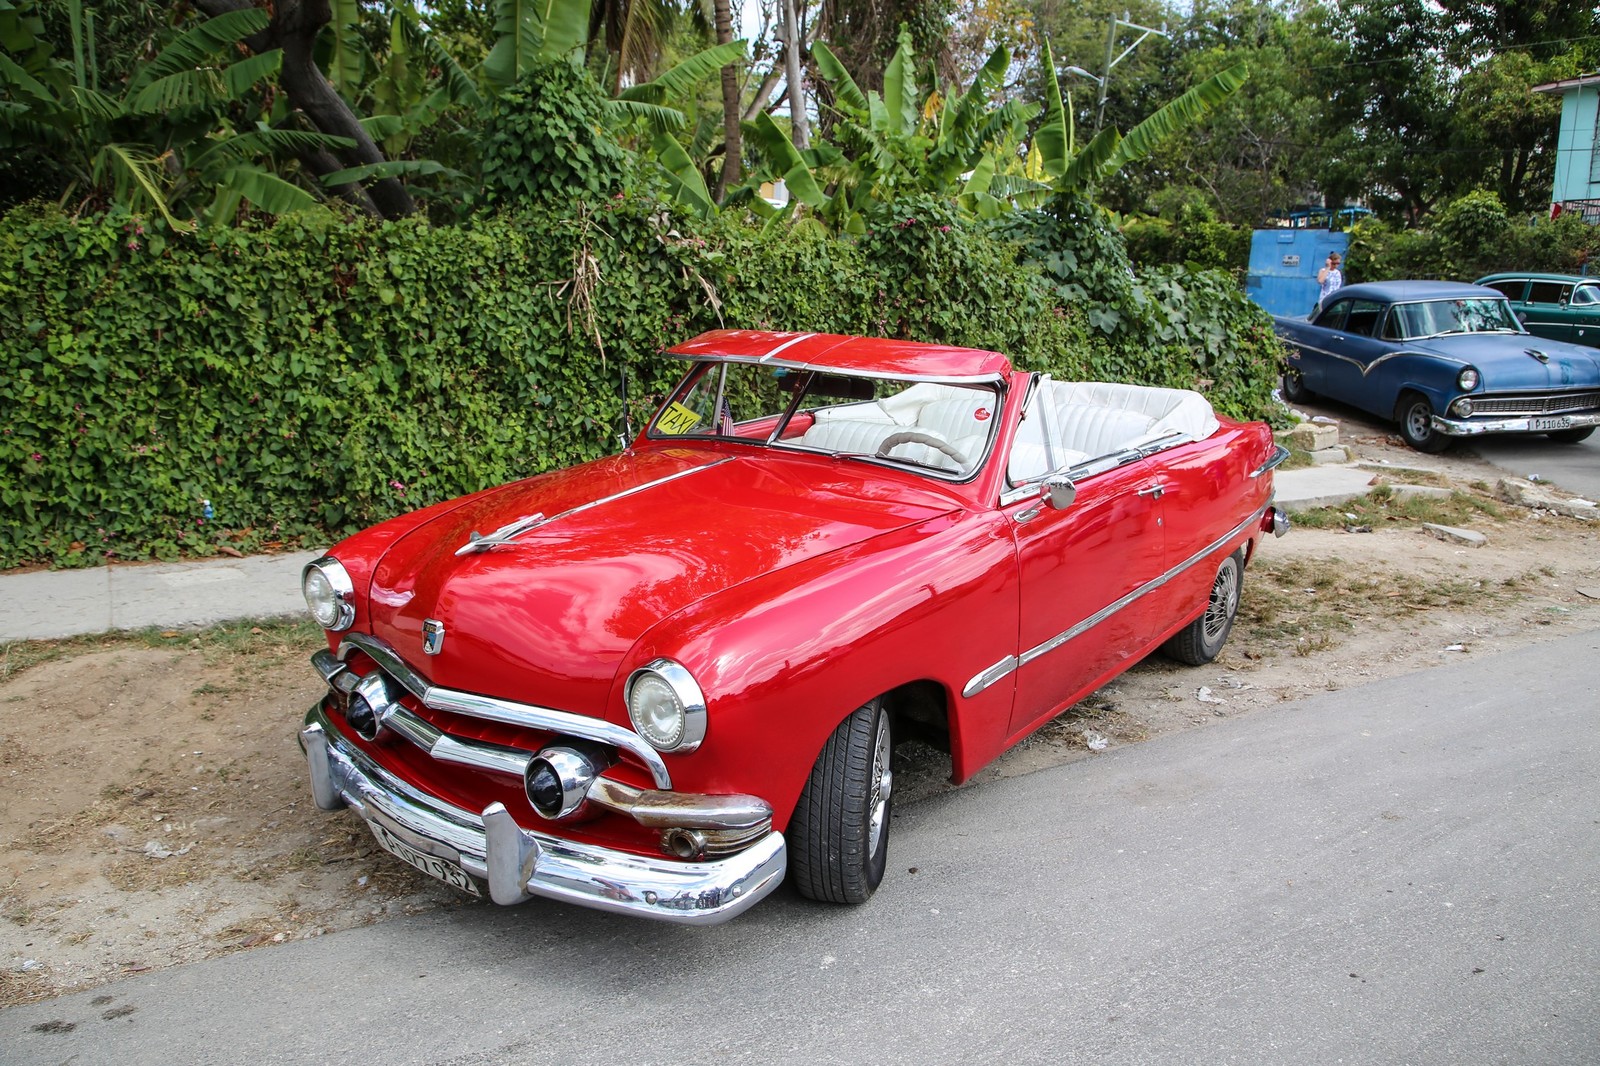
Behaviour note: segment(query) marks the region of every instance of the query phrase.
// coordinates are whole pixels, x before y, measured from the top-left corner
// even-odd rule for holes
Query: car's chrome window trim
[[[963,688],[963,697],[971,698],[1011,673],[1046,655],[1100,624],[1146,595],[1157,590],[1187,570],[1198,564],[1259,522],[1271,505],[1269,501],[1233,529],[1172,568],[1060,633],[1014,657],[1009,656],[974,676]]]

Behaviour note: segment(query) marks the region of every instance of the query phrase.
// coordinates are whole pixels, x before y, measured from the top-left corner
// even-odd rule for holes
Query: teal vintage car
[[[1505,272],[1489,275],[1478,280],[1477,284],[1492,288],[1505,295],[1528,332],[1540,337],[1600,347],[1600,278],[1558,274]]]

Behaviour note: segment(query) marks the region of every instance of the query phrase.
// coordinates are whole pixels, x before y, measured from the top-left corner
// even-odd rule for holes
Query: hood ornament
[[[427,618],[422,625],[423,647],[424,653],[430,656],[440,654],[446,633],[445,625],[437,619]]]
[[[1524,352],[1542,363],[1547,364],[1550,359],[1549,355],[1545,352],[1541,350],[1532,348],[1527,348]]]
[[[458,557],[468,554],[486,550],[493,547],[511,542],[513,538],[527,531],[544,520],[542,512],[520,518],[487,535],[474,531],[470,532],[468,542],[455,551],[454,555]]]

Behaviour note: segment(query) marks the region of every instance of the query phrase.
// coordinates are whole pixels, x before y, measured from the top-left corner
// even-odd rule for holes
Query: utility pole
[[[1159,30],[1130,22],[1126,11],[1121,18],[1112,17],[1109,24],[1104,67],[1099,82],[1099,94],[1094,132],[1099,133],[1102,127],[1112,68],[1131,53],[1150,35],[1169,37],[1165,22]],[[1139,32],[1140,36],[1119,55],[1114,54],[1120,28],[1126,28]]]

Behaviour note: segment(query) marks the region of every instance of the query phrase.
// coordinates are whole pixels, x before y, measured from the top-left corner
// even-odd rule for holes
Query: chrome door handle
[[[1153,484],[1137,490],[1137,495],[1144,497],[1150,497],[1154,499],[1159,499],[1166,491],[1164,484]]]

